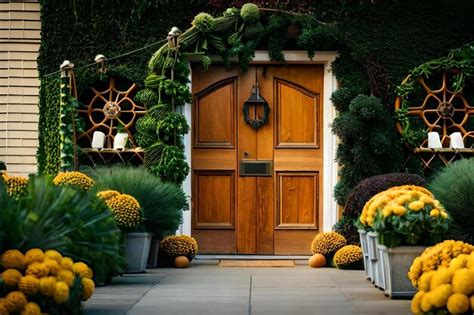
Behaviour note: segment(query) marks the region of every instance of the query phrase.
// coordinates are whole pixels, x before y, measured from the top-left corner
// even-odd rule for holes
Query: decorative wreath
[[[268,122],[268,120],[270,112],[270,108],[267,102],[259,103],[254,103],[252,104],[259,105],[263,105],[264,113],[263,112],[263,117],[259,119],[251,119],[249,116],[249,106],[253,103],[245,102],[244,103],[243,111],[244,115],[244,121],[248,124],[254,129],[257,130],[263,125]]]

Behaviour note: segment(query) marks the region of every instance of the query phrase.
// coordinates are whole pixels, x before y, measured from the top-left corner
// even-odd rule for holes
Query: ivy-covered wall
[[[414,66],[447,54],[449,50],[474,40],[474,20],[468,13],[473,12],[474,4],[469,0],[419,1],[400,0],[384,1],[336,1],[332,0],[312,1],[255,1],[260,7],[289,11],[297,14],[276,13],[272,11],[262,11],[265,36],[256,49],[268,49],[273,60],[281,60],[281,49],[307,49],[309,54],[317,50],[338,50],[340,55],[333,67],[339,82],[347,89],[347,95],[372,94],[379,97],[389,113],[393,108],[394,88]],[[58,65],[65,59],[71,60],[78,68],[92,62],[95,55],[100,53],[110,58],[163,39],[173,25],[186,30],[194,16],[202,11],[220,16],[229,6],[241,7],[244,1],[195,0],[175,1],[127,0],[80,1],[42,0],[42,41],[38,63],[41,77],[58,69]],[[60,152],[54,149],[54,141],[57,137],[58,128],[48,126],[55,118],[54,102],[45,102],[58,92],[47,88],[53,78],[44,79],[40,107],[40,144],[38,159],[40,171],[53,174],[58,167],[58,159],[49,155]],[[141,85],[147,74],[147,62],[159,44],[147,49],[109,63],[109,75],[123,76]],[[348,180],[341,192],[340,204],[358,180],[371,175],[374,169],[362,161],[357,161],[361,167],[345,169]],[[93,67],[76,71],[80,90],[106,77]],[[391,170],[383,167],[384,171],[402,170],[399,162]],[[345,108],[343,103],[340,110],[349,110],[350,98]],[[343,160],[350,166],[350,157]],[[345,154],[355,154],[346,150]]]

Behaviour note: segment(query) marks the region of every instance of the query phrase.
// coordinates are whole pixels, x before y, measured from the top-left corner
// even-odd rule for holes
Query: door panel
[[[321,137],[322,115],[322,89],[323,67],[318,65],[264,66],[251,66],[247,73],[236,69],[228,72],[221,66],[214,66],[207,72],[203,72],[198,65],[192,67],[194,96],[192,137],[193,141],[192,161],[193,187],[193,223],[192,232],[198,241],[201,253],[282,254],[310,254],[310,242],[322,224],[322,198],[318,195],[322,189],[323,141]],[[260,86],[260,93],[268,103],[270,110],[269,121],[256,131],[245,123],[242,108],[255,82],[255,74]],[[260,160],[273,161],[273,172],[271,177],[240,176],[239,161],[256,161]],[[250,115],[262,114],[262,108],[256,108]]]

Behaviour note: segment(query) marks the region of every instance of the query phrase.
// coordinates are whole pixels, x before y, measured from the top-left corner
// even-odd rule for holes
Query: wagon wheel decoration
[[[145,108],[134,103],[132,99],[134,92],[139,88],[134,82],[126,91],[119,90],[116,86],[115,78],[111,77],[109,80],[109,86],[103,91],[99,91],[93,87],[91,89],[94,95],[85,109],[79,109],[78,112],[85,116],[90,126],[78,139],[87,138],[91,144],[94,131],[102,131],[106,136],[107,142],[106,147],[111,148],[114,137],[117,131],[117,127],[121,125],[123,129],[128,135],[133,147],[137,146],[131,131],[137,119],[146,112]]]
[[[467,130],[467,125],[470,119],[474,119],[474,106],[471,105],[462,94],[463,90],[455,91],[450,90],[448,83],[448,76],[445,71],[442,75],[442,81],[441,86],[436,89],[429,87],[424,78],[420,76],[417,81],[421,86],[426,94],[420,106],[409,106],[407,114],[408,117],[420,117],[429,132],[434,131],[440,132],[441,142],[445,148],[449,143],[449,135],[454,132],[460,132],[465,142],[469,138],[474,138],[474,131]],[[394,105],[396,110],[400,109],[402,104],[402,97],[398,96]],[[420,148],[427,148],[428,139],[424,139]],[[401,134],[403,131],[400,122],[397,122],[397,129]],[[411,77],[407,77],[401,84],[405,84]]]

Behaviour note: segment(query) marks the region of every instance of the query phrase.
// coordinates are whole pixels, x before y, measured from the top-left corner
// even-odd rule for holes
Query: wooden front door
[[[323,156],[322,120],[323,114],[323,65],[287,65],[281,66],[265,65],[251,66],[247,72],[236,69],[229,72],[220,66],[214,66],[208,71],[203,71],[197,63],[192,68],[192,90],[194,96],[192,138],[192,233],[199,243],[201,253],[276,254],[310,254],[310,242],[322,226]],[[256,73],[260,88],[260,93],[270,105],[269,121],[256,131],[244,121],[243,107],[251,92]],[[270,161],[272,168],[269,176],[241,176],[240,161]],[[262,105],[248,110],[251,117],[264,115]]]

